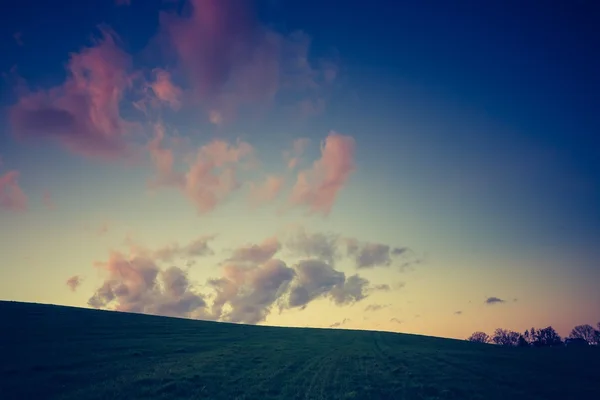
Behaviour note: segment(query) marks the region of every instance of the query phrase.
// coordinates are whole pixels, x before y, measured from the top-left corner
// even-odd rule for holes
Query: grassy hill
[[[506,348],[424,336],[367,331],[260,327],[91,310],[68,307],[0,301],[0,398],[5,399],[227,399],[592,399],[600,397],[600,348],[574,349],[568,348],[536,349]]]

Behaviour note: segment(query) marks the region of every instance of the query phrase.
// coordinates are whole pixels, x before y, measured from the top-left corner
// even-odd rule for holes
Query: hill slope
[[[600,398],[600,349],[533,349],[503,348],[454,340],[383,332],[261,327],[198,321],[15,302],[0,302],[0,398],[5,399],[166,399],[170,398],[243,399],[341,399],[360,398],[383,399],[550,399]]]

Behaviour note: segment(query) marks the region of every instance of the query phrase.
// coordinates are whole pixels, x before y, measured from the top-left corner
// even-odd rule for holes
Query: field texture
[[[411,335],[365,331],[258,327],[32,304],[0,302],[0,399],[15,399],[339,399],[600,399],[600,349],[536,349],[502,348],[453,340]]]

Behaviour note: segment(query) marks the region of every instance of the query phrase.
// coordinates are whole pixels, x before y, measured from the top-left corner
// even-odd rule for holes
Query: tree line
[[[600,321],[596,329],[589,324],[579,325],[573,328],[570,334],[564,341],[551,326],[541,329],[532,328],[521,333],[515,331],[497,328],[491,336],[482,331],[474,332],[467,340],[472,342],[485,343],[491,343],[505,346],[528,347],[532,346],[535,347],[560,346],[573,340],[580,343],[586,342],[589,345],[600,345]]]

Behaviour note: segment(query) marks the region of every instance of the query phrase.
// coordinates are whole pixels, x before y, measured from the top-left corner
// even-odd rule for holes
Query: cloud
[[[233,250],[231,256],[221,264],[221,275],[209,278],[203,287],[213,292],[203,295],[191,284],[186,271],[177,267],[162,269],[159,263],[173,263],[181,255],[202,255],[212,252],[206,244],[210,237],[203,237],[182,247],[172,244],[156,249],[148,249],[129,240],[129,256],[117,251],[111,251],[108,261],[95,264],[108,275],[87,303],[93,307],[154,314],[217,320],[240,323],[255,324],[265,321],[276,304],[280,312],[286,309],[304,308],[314,300],[326,298],[338,306],[349,305],[364,300],[373,289],[368,280],[356,275],[347,276],[321,260],[311,259],[301,260],[292,267],[275,257],[281,247],[279,240],[271,236],[258,244],[249,244]],[[206,303],[211,298],[212,304]]]
[[[284,181],[282,177],[272,175],[268,176],[264,182],[260,184],[256,184],[252,183],[250,187],[250,192],[249,196],[251,204],[255,206],[272,201],[279,195],[283,186]]]
[[[109,275],[88,301],[88,304],[95,308],[111,308],[118,311],[143,313],[179,317],[198,318],[206,315],[206,303],[203,296],[195,292],[191,286],[186,272],[176,266],[161,270],[152,259],[136,256],[128,258],[121,253],[112,251],[108,261],[95,264]]]
[[[232,255],[227,261],[240,262],[247,262],[255,264],[263,263],[269,260],[281,249],[281,245],[278,239],[274,237],[266,239],[260,244],[242,246],[234,250]]]
[[[208,112],[211,121],[219,124],[234,118],[240,107],[259,107],[271,104],[276,94],[281,91],[293,92],[305,99],[323,98],[323,89],[331,86],[336,75],[331,72],[338,69],[331,61],[314,64],[309,61],[310,38],[300,31],[285,36],[257,23],[250,1],[241,3],[235,0],[190,0],[187,16],[164,12],[160,14],[161,34],[168,44],[168,49],[178,62],[197,98]]]
[[[330,265],[320,260],[302,260],[295,266],[296,274],[296,278],[290,290],[287,305],[288,308],[304,308],[313,300],[323,297],[328,297],[337,305],[343,305],[355,303],[367,297],[367,290],[369,285],[369,281],[357,275],[353,275],[347,278],[344,273],[336,270]]]
[[[299,172],[290,199],[292,204],[308,207],[310,213],[321,213],[325,216],[329,214],[340,190],[344,187],[355,168],[354,156],[355,150],[355,142],[352,137],[342,135],[332,131],[321,145],[321,158],[314,162],[311,168]]]
[[[307,233],[305,229],[301,228],[291,231],[286,241],[286,246],[294,256],[309,258],[316,258],[325,262],[333,265],[339,256],[338,245],[340,239],[338,235],[330,233]]]
[[[399,318],[392,318],[391,317],[390,322],[398,323],[396,324],[402,324],[403,322],[404,321],[397,319]]]
[[[343,284],[335,286],[331,291],[331,296],[336,305],[340,305],[351,304],[363,300],[368,296],[367,291],[369,287],[369,282],[367,279],[363,278],[356,274],[354,274],[346,279]]]
[[[217,293],[212,306],[212,318],[232,322],[254,324],[264,321],[275,303],[286,291],[295,274],[294,270],[288,267],[282,260],[271,259],[258,266],[248,267],[229,264],[224,267],[224,277],[210,281],[211,286],[215,289]],[[224,305],[229,305],[229,311],[224,311]]]
[[[285,151],[283,155],[289,169],[294,169],[299,163],[310,142],[309,138],[299,138],[294,141],[291,151]]]
[[[505,303],[505,300],[503,300],[497,297],[488,297],[485,301],[486,304],[491,305],[499,303]]]
[[[178,86],[173,83],[170,72],[157,68],[153,70],[154,76],[154,80],[145,84],[146,97],[135,104],[140,110],[146,112],[146,104],[149,103],[153,108],[157,108],[161,105],[169,106],[173,110],[177,111],[182,107],[183,95],[183,90]]]
[[[371,268],[377,266],[388,266],[392,264],[391,254],[390,253],[390,246],[382,244],[370,243],[361,243],[355,239],[346,239],[347,253],[349,256],[354,258],[357,268]]]
[[[339,327],[346,324],[350,322],[351,320],[347,318],[344,318],[343,320],[330,325],[330,326],[328,327],[333,328]]]
[[[390,291],[391,289],[390,285],[386,284],[378,284],[373,287],[374,290],[379,291]]]
[[[71,291],[75,292],[82,282],[82,278],[78,275],[76,275],[71,277],[66,281],[66,285],[70,288]]]
[[[210,212],[227,199],[234,191],[238,190],[241,186],[237,179],[237,172],[240,168],[245,167],[245,161],[249,164],[254,161],[254,148],[246,142],[238,140],[234,143],[229,143],[223,140],[213,140],[198,149],[186,172],[177,171],[174,164],[173,150],[163,145],[165,138],[165,127],[158,123],[155,127],[155,137],[149,144],[149,151],[157,173],[149,183],[152,188],[168,187],[177,189],[192,202],[200,215]]]
[[[130,82],[127,72],[131,62],[130,57],[117,46],[115,33],[106,28],[101,28],[101,38],[95,42],[95,46],[86,48],[77,53],[72,54],[67,67],[68,77],[62,85],[46,90],[24,93],[10,110],[10,120],[15,134],[19,137],[34,140],[51,139],[56,140],[71,151],[81,155],[114,159],[129,154],[129,148],[125,141],[125,137],[132,125],[122,119],[119,110],[119,105]]]
[[[45,190],[43,194],[42,201],[47,210],[53,210],[57,207],[56,206],[49,191]]]
[[[386,308],[390,306],[390,304],[383,304],[385,305],[377,304],[369,304],[365,309],[366,312],[372,312],[380,310]]]
[[[19,185],[18,179],[19,177],[19,172],[15,170],[12,170],[0,175],[0,211],[22,212],[27,210],[28,206],[28,199],[27,197]]]
[[[461,311],[457,311],[453,313],[456,315],[462,315],[463,312]]]
[[[209,242],[215,239],[216,235],[203,235],[182,246],[175,242],[158,248],[153,250],[147,248],[136,243],[130,239],[125,242],[129,245],[131,254],[153,260],[155,262],[172,262],[191,259],[199,257],[214,255],[214,250],[209,246]]]

